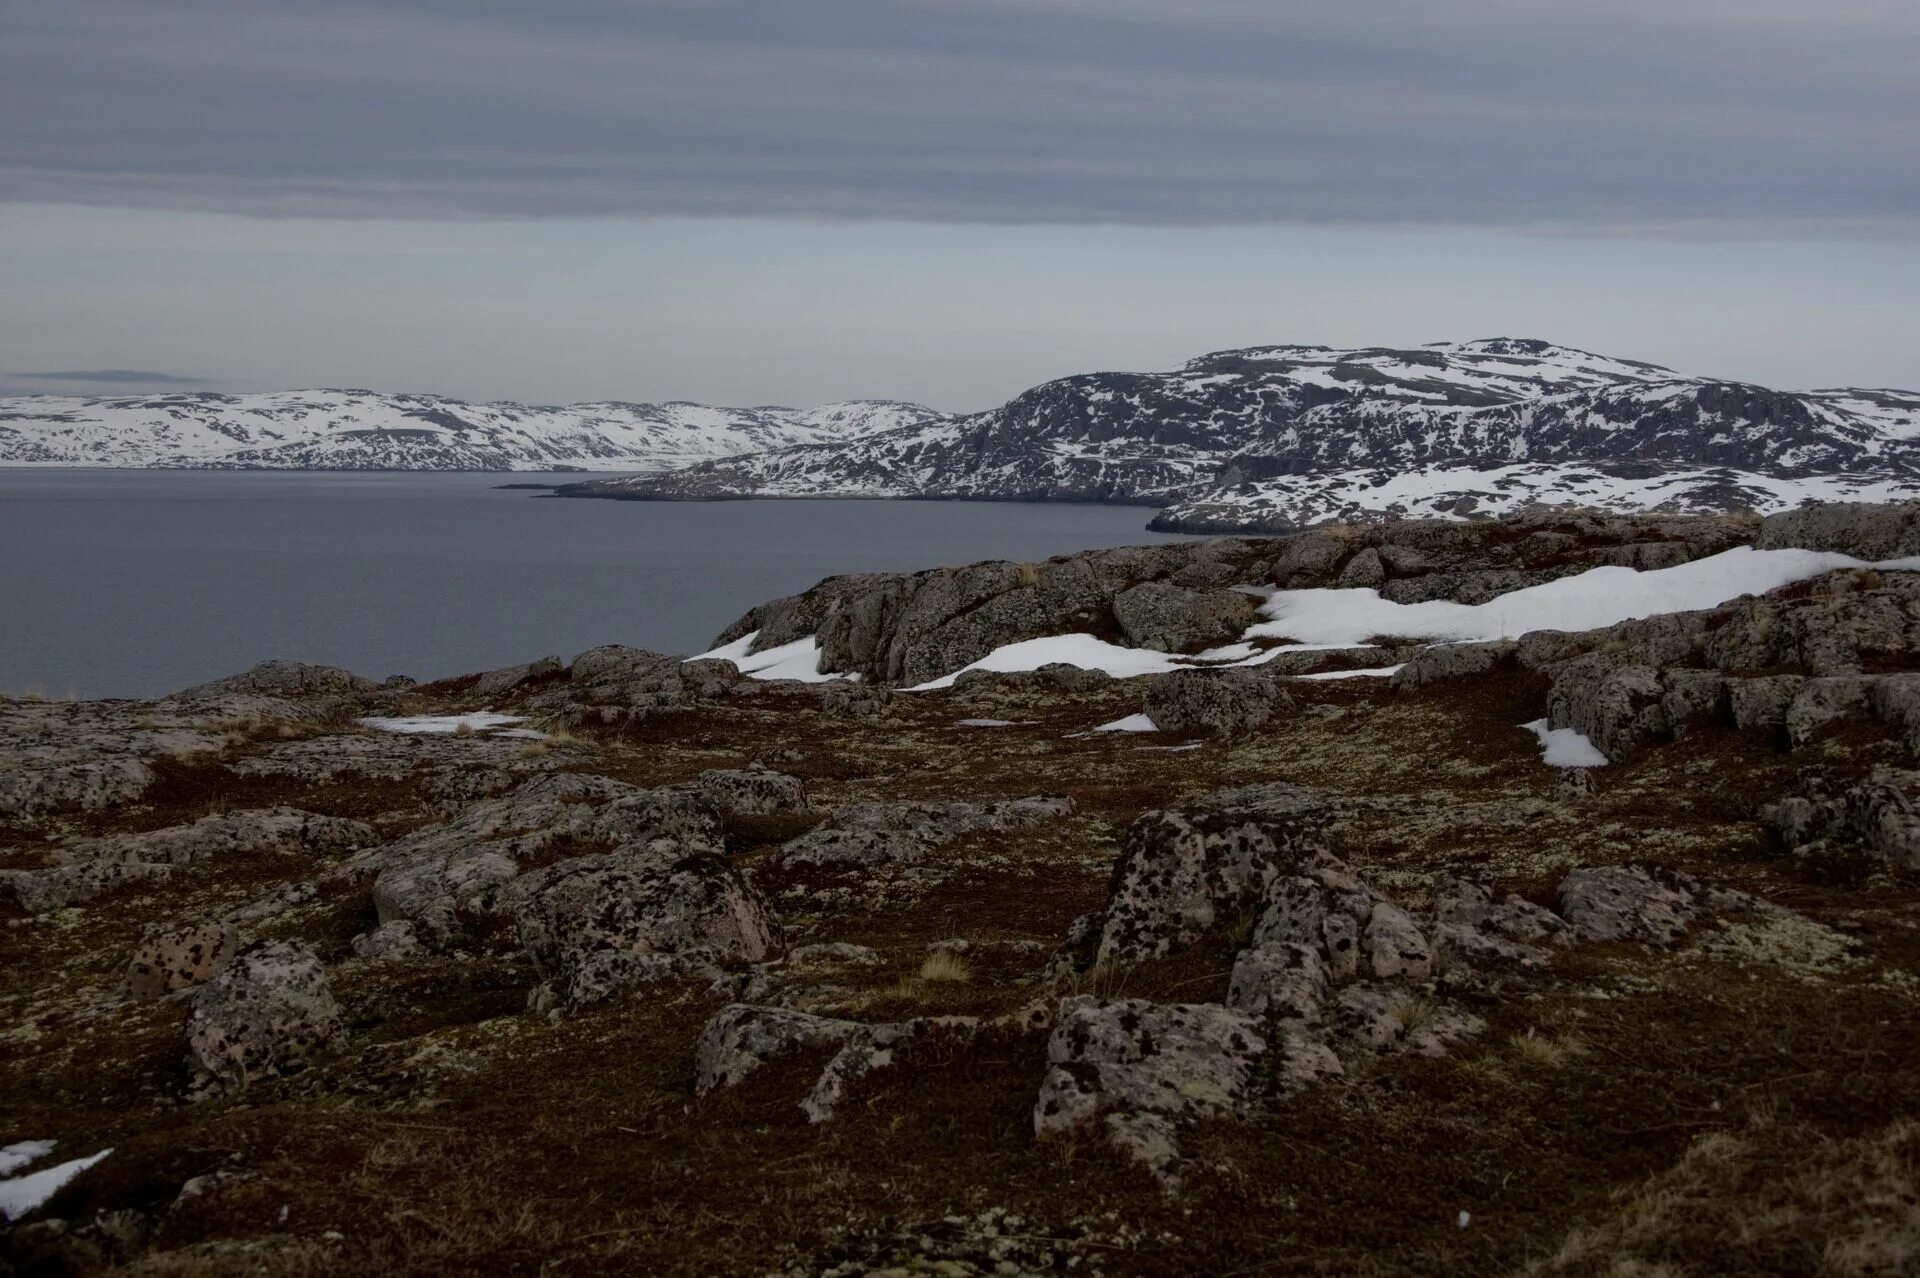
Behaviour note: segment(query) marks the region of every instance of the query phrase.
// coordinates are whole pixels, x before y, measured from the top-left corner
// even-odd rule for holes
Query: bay
[[[844,501],[661,503],[549,498],[499,485],[557,478],[467,473],[226,472],[0,469],[0,693],[58,696],[152,697],[279,657],[342,666],[363,674],[443,677],[616,642],[680,654],[702,651],[716,633],[750,607],[837,573],[910,570],[993,559],[1028,561],[1098,547],[1182,539],[1145,531],[1149,509],[1071,504]]]

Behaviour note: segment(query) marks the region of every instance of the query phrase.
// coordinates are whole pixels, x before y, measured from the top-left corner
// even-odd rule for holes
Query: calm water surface
[[[1144,531],[1149,509],[1093,506],[850,501],[659,503],[548,499],[495,487],[520,477],[502,475],[0,470],[0,692],[150,697],[280,657],[339,665],[370,675],[446,676],[616,642],[671,652],[694,653],[747,608],[840,572],[915,569],[995,558],[1030,560],[1089,548],[1180,539]]]

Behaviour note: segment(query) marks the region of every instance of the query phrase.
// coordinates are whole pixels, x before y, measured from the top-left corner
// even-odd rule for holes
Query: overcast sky
[[[0,20],[0,390],[250,389],[345,384],[536,400],[693,398],[746,404],[894,395],[958,409],[986,407],[1045,377],[1097,368],[1167,366],[1211,348],[1281,341],[1399,344],[1500,334],[1540,337],[1783,387],[1841,383],[1919,385],[1920,7],[1909,0],[1534,0],[806,0],[542,0],[3,0]]]

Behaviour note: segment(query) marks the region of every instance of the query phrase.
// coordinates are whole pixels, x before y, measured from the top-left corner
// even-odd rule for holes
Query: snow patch
[[[1159,731],[1157,726],[1146,713],[1136,713],[1096,727],[1090,730],[1093,733],[1119,732],[1124,733],[1150,733]]]
[[[723,660],[733,663],[742,675],[757,680],[787,680],[803,682],[858,681],[858,675],[825,673],[819,670],[820,655],[817,636],[810,636],[758,652],[751,651],[759,632],[755,631],[727,644],[686,660]]]
[[[1399,664],[1385,667],[1329,671],[1293,676],[1298,679],[1318,681],[1339,680],[1357,678],[1383,678],[1392,676],[1403,667]]]
[[[1467,642],[1514,638],[1536,630],[1586,631],[1650,616],[1711,608],[1745,594],[1758,594],[1839,569],[1868,565],[1847,555],[1798,549],[1767,550],[1741,547],[1669,568],[1641,571],[1612,565],[1511,592],[1475,606],[1440,600],[1401,605],[1368,588],[1327,588],[1277,591],[1260,610],[1270,619],[1251,627],[1246,638],[1288,637],[1303,641],[1347,645],[1386,635],[1437,641]],[[1902,558],[1873,566],[1888,569],[1914,569],[1920,560]]]
[[[1550,728],[1545,718],[1527,722],[1520,726],[1536,735],[1543,748],[1543,760],[1548,766],[1566,768],[1581,768],[1607,766],[1610,761],[1586,736],[1570,728]]]
[[[57,1142],[50,1140],[29,1140],[0,1147],[0,1176],[8,1175],[51,1153]]]
[[[477,733],[524,722],[526,717],[483,711],[466,714],[437,716],[367,717],[356,720],[360,725],[379,731],[406,734],[454,734],[464,728]],[[526,736],[529,730],[497,734],[505,736]],[[545,735],[534,733],[536,737]]]
[[[113,1151],[109,1148],[98,1153],[26,1175],[0,1181],[0,1212],[10,1221],[15,1221],[38,1208],[78,1175],[100,1162]],[[44,1144],[51,1148],[51,1142],[27,1142],[35,1145]],[[9,1146],[9,1151],[19,1147]]]

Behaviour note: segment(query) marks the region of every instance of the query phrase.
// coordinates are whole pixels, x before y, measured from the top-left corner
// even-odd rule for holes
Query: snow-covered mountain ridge
[[[850,401],[804,410],[780,407],[718,408],[689,403],[589,403],[552,407],[500,402],[476,403],[432,395],[385,394],[366,390],[318,390],[245,394],[173,393],[124,397],[0,397],[0,465],[197,468],[532,471],[554,469],[658,471],[737,454],[845,439],[945,419],[931,408],[890,401]]]
[[[1890,390],[1783,391],[1712,379],[1532,340],[1490,339],[1411,349],[1268,346],[1212,353],[1166,373],[1093,373],[1050,381],[989,412],[908,424],[898,429],[703,463],[669,474],[572,486],[575,495],[675,499],[745,496],[851,496],[1102,501],[1164,505],[1219,493],[1307,489],[1347,472],[1407,473],[1446,468],[1605,462],[1797,480],[1821,475],[1920,482],[1920,394]],[[1717,483],[1708,478],[1687,489],[1707,496],[1755,487],[1750,482]],[[1553,501],[1548,471],[1534,471],[1534,489]]]

